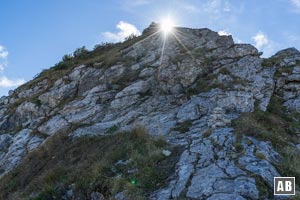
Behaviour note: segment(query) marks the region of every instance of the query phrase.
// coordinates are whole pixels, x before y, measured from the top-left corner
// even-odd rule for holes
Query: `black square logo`
[[[274,177],[274,195],[295,195],[295,177]]]

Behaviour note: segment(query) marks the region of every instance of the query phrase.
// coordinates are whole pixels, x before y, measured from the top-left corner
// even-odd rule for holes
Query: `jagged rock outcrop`
[[[106,67],[101,63],[76,66],[52,82],[46,77],[40,77],[33,86],[15,90],[10,96],[0,98],[0,178],[20,163],[26,154],[41,145],[46,138],[62,132],[69,132],[70,137],[82,137],[90,135],[100,135],[111,134],[111,127],[119,127],[119,130],[129,130],[141,124],[154,136],[162,135],[169,143],[182,146],[184,150],[167,185],[151,194],[149,199],[259,199],[260,193],[256,176],[265,182],[269,189],[273,187],[273,176],[281,176],[273,164],[280,161],[280,156],[269,142],[261,141],[249,136],[238,138],[230,122],[239,117],[241,113],[252,112],[257,108],[265,112],[275,91],[283,96],[285,108],[300,112],[300,53],[295,49],[288,49],[279,52],[271,58],[276,60],[275,64],[267,67],[263,65],[264,60],[253,46],[246,44],[234,44],[232,36],[219,36],[216,32],[206,29],[177,28],[176,36],[170,35],[164,39],[160,33],[148,36],[121,51],[121,57],[129,62],[117,61]],[[175,129],[189,122],[187,129],[183,133]],[[257,152],[264,156],[257,157]],[[94,193],[93,198],[100,195]]]
[[[276,79],[276,89],[280,94],[281,92],[284,99],[284,104],[287,108],[292,110],[295,109],[298,113],[300,110],[300,52],[294,48],[290,48],[285,50],[280,51],[271,58],[269,59],[273,59],[277,61],[277,65],[279,69],[278,72]]]

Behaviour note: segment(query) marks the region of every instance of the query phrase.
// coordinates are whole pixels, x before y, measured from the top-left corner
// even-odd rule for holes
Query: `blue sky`
[[[242,43],[251,43],[264,52],[264,56],[269,56],[284,48],[293,46],[300,50],[300,0],[196,0],[106,0],[24,0],[0,0],[0,96],[6,95],[9,90],[31,79],[42,70],[51,67],[61,59],[64,54],[71,53],[77,48],[84,45],[91,50],[95,44],[107,41],[115,42],[122,39],[128,34],[133,33],[138,34],[153,21],[158,22],[169,15],[178,26],[197,28],[209,28],[222,34],[232,34],[235,41]]]

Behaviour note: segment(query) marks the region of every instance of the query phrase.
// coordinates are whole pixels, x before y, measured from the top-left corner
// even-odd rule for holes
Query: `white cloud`
[[[0,45],[0,59],[6,59],[8,55],[8,52],[4,46]]]
[[[299,42],[300,41],[300,37],[299,36],[294,34],[291,34],[287,36],[287,40],[291,42]]]
[[[122,21],[120,21],[117,25],[116,27],[119,29],[119,32],[115,33],[111,32],[104,32],[103,35],[104,36],[106,40],[114,42],[122,41],[127,37],[133,34],[136,35],[140,35],[141,33],[136,27],[135,25]]]
[[[293,7],[293,10],[291,11],[298,13],[300,13],[300,0],[290,0],[291,3]]]
[[[224,4],[223,11],[226,12],[230,12],[231,10],[231,5],[227,0]]]
[[[190,4],[185,3],[179,6],[182,6],[183,9],[191,13],[195,13],[200,12],[200,9],[197,7],[191,4]]]
[[[233,35],[231,33],[226,30],[222,30],[218,31],[218,34],[221,36],[226,36]]]
[[[220,13],[223,9],[222,5],[222,1],[220,0],[213,0],[209,1],[205,4],[204,9],[205,12],[213,14],[220,14]]]
[[[133,11],[137,8],[141,6],[144,6],[149,4],[152,2],[149,0],[122,0],[120,4],[122,9],[125,9],[123,10],[131,12]]]
[[[287,41],[289,45],[295,45],[295,43],[299,43],[300,41],[300,36],[298,34],[288,31],[283,31],[282,35]]]
[[[131,5],[135,7],[149,4],[150,2],[150,0],[136,0],[134,1],[130,1]]]
[[[17,79],[13,80],[8,78],[5,76],[0,76],[0,88],[11,88],[16,87],[25,83],[25,80],[23,79]],[[0,45],[0,71],[3,71],[7,65],[8,61],[7,62],[8,56],[8,52],[4,46]]]
[[[268,37],[264,34],[265,33],[259,32],[254,36],[251,38],[253,39],[255,43],[255,47],[259,49],[259,50],[264,46],[266,46],[269,42]]]
[[[267,35],[262,32],[258,32],[257,34],[252,37],[252,39],[255,43],[254,45],[258,50],[263,52],[263,57],[268,57],[274,54],[276,50],[280,49],[282,46],[278,43],[274,41],[269,39]]]
[[[25,84],[25,80],[23,79],[21,79],[11,80],[4,76],[0,77],[0,88],[15,87],[23,84],[24,82]]]

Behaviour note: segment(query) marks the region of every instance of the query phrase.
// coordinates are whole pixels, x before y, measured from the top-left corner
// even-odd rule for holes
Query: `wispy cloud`
[[[149,4],[151,1],[149,0],[136,0],[134,1],[130,0],[132,1],[127,1],[127,4],[131,4],[130,5],[135,7]]]
[[[223,0],[205,0],[200,2],[200,1],[192,3],[186,3],[185,1],[181,1],[184,6],[182,6],[187,12],[194,13],[201,17],[200,20],[203,25],[207,27],[217,27],[215,26],[224,27],[228,27],[228,24],[234,23],[236,21],[236,17],[239,7],[241,3],[236,4],[238,5],[233,6],[230,2],[231,1]]]
[[[209,13],[220,14],[224,12],[230,12],[232,10],[232,6],[228,1],[220,0],[212,0],[208,1],[206,2],[208,3],[204,4],[204,11],[205,11]]]
[[[8,52],[4,46],[0,45],[0,59],[6,59],[8,55]]]
[[[121,4],[120,4],[123,9],[127,11],[132,11],[136,8],[138,7],[147,5],[151,3],[151,1],[149,0],[125,0],[121,1]]]
[[[7,62],[5,60],[4,62],[0,62],[0,71],[3,71],[5,68],[7,64]]]
[[[7,64],[7,62],[8,54],[9,54],[5,47],[2,45],[0,45],[0,71],[3,71]]]
[[[23,79],[17,79],[13,80],[9,79],[5,76],[1,76],[0,79],[0,88],[3,88],[16,87],[25,83],[25,80]]]
[[[181,7],[182,8],[188,12],[192,13],[196,13],[202,11],[199,9],[200,8],[196,6],[191,4],[186,3],[182,3],[182,5],[180,5]]]
[[[290,32],[286,31],[282,33],[284,34],[283,35],[288,42],[289,43],[293,44],[293,43],[297,42],[296,43],[300,42],[300,36],[297,34]]]
[[[103,35],[106,40],[111,42],[115,42],[122,41],[127,37],[133,34],[136,35],[140,35],[141,33],[137,28],[135,25],[122,21],[120,21],[116,26],[119,31],[115,33],[111,32],[104,32]]]
[[[240,39],[238,38],[237,38],[233,38],[235,43],[240,44],[244,42]]]
[[[292,11],[296,13],[299,13],[300,15],[300,0],[290,0],[291,3],[293,7]]]
[[[232,12],[234,10],[232,5],[229,1],[225,0],[204,0],[206,1],[193,2],[193,3],[185,1],[175,1],[178,8],[182,9],[187,12],[192,13],[206,15],[208,15],[209,18],[218,18],[224,14],[228,14],[228,12]]]
[[[218,13],[222,12],[223,9],[222,4],[222,0],[212,0],[210,1],[209,1],[205,4],[204,9],[204,11],[209,13],[216,14],[220,14]]]

